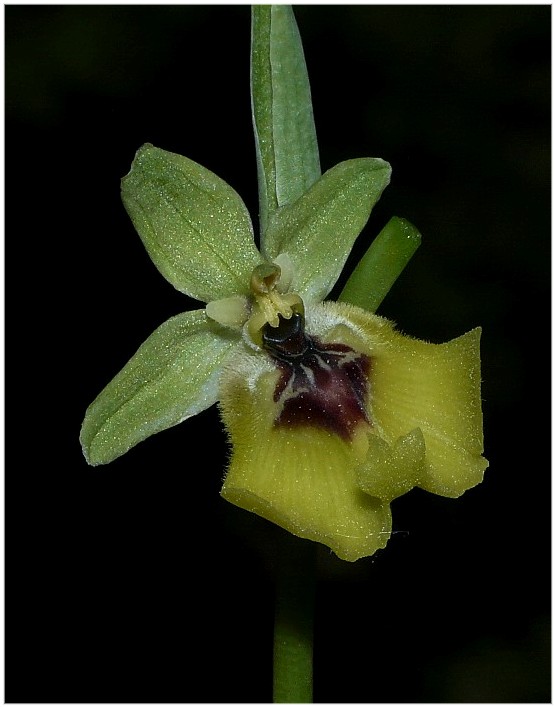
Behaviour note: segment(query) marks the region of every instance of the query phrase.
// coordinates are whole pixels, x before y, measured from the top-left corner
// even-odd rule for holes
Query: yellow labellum
[[[477,328],[447,343],[432,344],[397,333],[391,322],[349,305],[329,303],[336,315],[347,317],[353,329],[342,328],[344,340],[371,357],[369,414],[376,434],[387,444],[390,451],[378,443],[372,445],[375,455],[398,471],[388,475],[383,466],[380,472],[370,449],[367,471],[362,471],[365,491],[389,500],[415,485],[431,492],[454,498],[482,481],[488,462],[483,456],[483,431],[481,402],[480,357],[479,346],[481,330]],[[421,459],[421,446],[416,437],[404,440],[404,451],[399,445],[401,439],[419,429],[425,444],[425,458]]]
[[[278,375],[276,371],[262,373],[254,383],[251,373],[256,365],[253,360],[249,371],[243,355],[243,364],[236,359],[228,364],[235,374],[222,376],[220,395],[221,412],[233,444],[233,456],[222,490],[222,497],[245,509],[256,513],[301,537],[320,542],[330,547],[340,558],[351,561],[370,555],[386,544],[391,532],[390,507],[362,492],[357,486],[356,468],[367,453],[366,425],[361,425],[349,442],[335,434],[309,424],[291,427],[274,426],[276,407],[273,401]]]
[[[226,499],[281,526],[303,538],[318,541],[330,547],[340,558],[353,561],[384,547],[391,531],[389,502],[416,486],[446,496],[456,497],[481,481],[488,462],[482,456],[483,450],[479,368],[479,328],[446,344],[434,345],[399,334],[390,321],[346,304],[327,303],[310,308],[312,343],[306,351],[288,358],[287,340],[282,342],[283,360],[240,351],[229,361],[220,381],[220,408],[233,445],[233,455],[221,493]],[[353,396],[365,389],[365,417],[354,413],[344,386],[353,381]],[[281,417],[286,380],[293,394],[286,421]],[[361,355],[369,365],[351,368]],[[359,384],[357,376],[364,371],[367,383]],[[343,359],[332,365],[332,358],[342,351]],[[351,377],[342,376],[350,369]]]

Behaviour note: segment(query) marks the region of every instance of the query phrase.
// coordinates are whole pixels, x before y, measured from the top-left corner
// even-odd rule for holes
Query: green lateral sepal
[[[81,432],[80,439],[85,457],[91,465],[105,464],[120,456],[141,441],[198,413],[215,403],[218,397],[217,385],[220,368],[229,351],[238,343],[235,338],[214,335],[213,324],[207,321],[204,310],[195,310],[172,317],[155,330],[124,367],[104,389],[87,409]]]
[[[365,225],[373,208],[390,180],[391,169],[388,163],[378,158],[362,158],[342,162],[330,169],[301,197],[291,205],[283,207],[276,212],[261,243],[263,254],[271,260],[284,253],[291,259],[295,272],[291,289],[310,299],[321,300],[325,298],[337,280],[355,241]]]

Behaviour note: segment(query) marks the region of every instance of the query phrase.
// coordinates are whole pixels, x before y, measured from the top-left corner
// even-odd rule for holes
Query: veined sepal
[[[123,203],[152,260],[161,273],[175,288],[196,299],[207,302],[239,294],[248,294],[249,278],[253,268],[263,261],[255,245],[251,219],[244,202],[231,186],[204,167],[185,157],[145,144],[137,152],[129,174],[122,179],[121,190]]]
[[[287,255],[295,268],[291,289],[304,298],[320,302],[328,295],[339,276],[356,239],[365,225],[373,208],[390,180],[391,169],[388,163],[378,158],[362,158],[344,161],[325,172],[310,189],[294,202],[280,208],[274,213],[261,240],[262,254],[271,261],[283,254]]]
[[[179,423],[209,407],[217,401],[219,372],[225,359],[231,350],[242,343],[238,336],[229,335],[217,324],[207,321],[204,310],[195,310],[172,317],[154,331],[125,366],[103,390],[88,408],[82,425],[80,439],[85,457],[91,465],[105,464],[117,458],[141,441],[154,434]]]

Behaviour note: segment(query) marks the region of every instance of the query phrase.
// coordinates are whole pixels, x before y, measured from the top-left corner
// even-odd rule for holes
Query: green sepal
[[[375,312],[420,245],[421,241],[421,236],[417,229],[405,219],[393,217],[376,237],[353,271],[339,297],[338,301],[346,302],[363,308],[371,312]]]
[[[251,73],[251,94],[253,121],[257,155],[261,233],[263,238],[270,218],[277,208],[293,202],[309,189],[321,174],[308,75],[300,36],[292,8],[288,5],[254,5],[252,10]]]
[[[291,290],[310,299],[323,300],[331,290],[339,276],[355,241],[365,225],[375,204],[390,180],[391,169],[388,163],[378,158],[361,158],[342,162],[326,172],[311,188],[293,204],[280,208],[270,222],[263,245],[263,254],[271,260],[284,252],[290,257],[294,267],[294,275]]]
[[[222,363],[228,353],[237,343],[237,339],[223,337],[214,333],[214,325],[207,321],[204,310],[195,310],[172,317],[154,331],[125,366],[104,389],[87,409],[81,432],[80,439],[85,457],[91,465],[105,464],[122,455],[139,442],[200,412],[215,403],[218,397],[217,380]]]
[[[138,150],[129,174],[122,179],[122,200],[151,258],[161,273],[174,287],[188,295],[205,302],[238,294],[248,293],[250,275],[254,267],[262,261],[255,245],[251,220],[245,205],[237,193],[225,182],[204,167],[184,157],[146,144]]]

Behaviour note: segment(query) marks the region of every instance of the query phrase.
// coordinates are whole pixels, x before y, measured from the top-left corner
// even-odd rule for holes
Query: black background
[[[234,186],[256,216],[256,175],[249,100],[249,6],[6,6],[6,700],[10,702],[264,702],[271,701],[272,575],[267,558],[282,532],[220,500],[219,489],[228,451],[215,408],[150,439],[108,467],[87,467],[77,437],[85,408],[157,325],[172,315],[197,305],[172,289],[151,264],[119,200],[119,180],[129,169],[135,150],[146,141],[199,161]],[[361,238],[368,242],[393,214],[410,219],[423,233],[423,245],[379,311],[412,335],[439,343],[481,324],[486,455],[491,463],[484,482],[455,502],[416,490],[393,503],[395,532],[385,552],[349,565],[320,550],[316,605],[315,702],[546,702],[550,700],[550,6],[301,6],[296,8],[310,75],[323,170],[351,157],[378,156],[391,162],[394,176]]]

